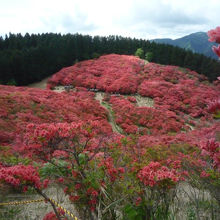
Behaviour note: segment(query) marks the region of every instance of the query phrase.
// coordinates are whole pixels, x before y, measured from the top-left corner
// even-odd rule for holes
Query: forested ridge
[[[207,76],[210,81],[214,81],[220,72],[220,63],[213,59],[207,57],[203,55],[194,53],[177,47],[163,44],[158,44],[141,39],[129,38],[118,36],[109,36],[107,37],[83,35],[79,34],[66,34],[64,35],[51,33],[39,34],[25,34],[24,36],[20,34],[11,34],[10,34],[0,38],[0,83],[3,84],[26,85],[33,82],[38,81],[58,71],[63,67],[73,65],[75,62],[98,57],[100,55],[113,53],[120,54],[126,54],[130,55],[135,53],[138,48],[142,48],[144,50],[144,54],[151,51],[153,55],[151,59],[152,62],[168,65],[177,65],[177,66],[189,68]]]
[[[213,42],[211,42],[208,40],[208,36],[206,32],[196,32],[177,39],[172,40],[174,39],[166,38],[150,40],[156,42],[156,43],[167,44],[180,47],[186,49],[190,50],[196,53],[200,53],[208,57],[218,60],[218,56],[214,53],[213,54],[212,48],[213,46],[217,46],[217,43]]]

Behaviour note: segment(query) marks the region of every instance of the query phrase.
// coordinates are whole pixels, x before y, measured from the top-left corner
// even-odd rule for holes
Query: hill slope
[[[197,192],[196,196],[204,192],[215,202],[220,198],[218,186],[220,165],[219,155],[220,129],[220,122],[213,119],[213,114],[208,106],[220,96],[219,83],[214,84],[208,83],[205,77],[193,71],[175,66],[167,66],[150,63],[133,56],[111,54],[103,56],[95,60],[84,61],[63,69],[51,77],[48,82],[48,88],[54,88],[67,85],[72,86],[60,93],[54,90],[9,86],[0,86],[0,191],[3,187],[14,187],[21,192],[29,187],[41,190],[49,184],[59,184],[67,196],[69,203],[73,205],[76,209],[75,215],[80,219],[98,219],[99,210],[103,210],[101,219],[109,219],[109,213],[120,213],[127,219],[128,212],[124,213],[125,207],[142,207],[152,209],[152,203],[156,211],[152,213],[141,212],[141,216],[158,218],[156,210],[160,210],[163,201],[166,207],[173,206],[177,207],[181,205],[182,209],[175,210],[170,215],[182,217],[176,219],[187,219],[187,210],[193,207],[191,194]],[[213,205],[210,209],[202,206],[196,215],[205,216],[210,220],[212,215],[219,216],[219,208]],[[37,215],[37,207],[33,207],[35,211],[29,210],[31,215],[28,219],[51,219],[52,213],[47,214],[48,218]],[[177,200],[163,200],[164,195],[171,196],[174,189]],[[187,198],[180,192],[189,188],[193,189]],[[132,215],[132,219],[139,219],[138,209]],[[139,204],[136,199],[140,197],[146,202]],[[119,201],[121,205],[112,207],[113,203]],[[25,219],[24,214],[20,213],[20,217],[14,219]],[[201,183],[204,189],[200,191]],[[99,200],[105,201],[100,205]],[[92,212],[93,218],[88,217]],[[202,202],[209,203],[209,199]],[[114,214],[111,220],[116,219]],[[212,175],[209,179],[209,171]],[[184,183],[188,188],[182,186]],[[206,193],[211,190],[211,194]]]
[[[206,56],[216,59],[218,59],[218,57],[214,54],[212,50],[212,46],[217,44],[210,42],[209,43],[207,33],[203,32],[197,32],[174,40],[168,38],[162,39],[157,39],[151,40],[157,43],[173,45],[173,46],[177,46],[182,48],[191,50],[194,52],[203,54]]]

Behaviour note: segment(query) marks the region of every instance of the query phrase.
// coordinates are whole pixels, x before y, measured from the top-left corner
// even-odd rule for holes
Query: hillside
[[[220,195],[219,186],[220,154],[219,156],[220,132],[219,110],[220,82],[209,83],[206,77],[193,71],[175,66],[161,65],[147,62],[134,56],[112,54],[102,56],[96,59],[79,62],[74,65],[62,69],[51,77],[47,82],[47,89],[32,88],[0,85],[0,186],[4,189],[0,193],[4,195],[1,202],[9,201],[13,191],[7,191],[12,187],[25,197],[34,192],[33,197],[48,194],[47,188],[56,185],[66,197],[65,202],[61,204],[69,207],[79,219],[103,219],[115,220],[118,216],[125,219],[140,219],[147,216],[157,219],[166,219],[166,216],[174,216],[178,219],[187,219],[189,215],[187,210],[191,210],[197,216],[206,216],[208,220],[213,216],[219,216]],[[14,219],[29,219],[40,218],[46,220],[55,218],[55,214],[51,212],[47,214],[40,212],[38,206],[33,205],[30,209],[35,211],[28,213],[21,210]],[[206,207],[193,203],[194,198]],[[0,207],[3,213],[8,214],[8,210]],[[203,193],[207,197],[199,197]]]
[[[120,36],[107,36],[109,37],[83,35],[79,34],[63,34],[65,35],[51,33],[33,34],[25,34],[25,37],[20,34],[10,34],[3,39],[0,36],[0,84],[23,86],[40,81],[50,76],[64,67],[70,66],[79,61],[93,59],[105,54],[119,54],[134,55],[138,48],[142,48],[145,53],[149,52],[153,53],[152,59],[151,61],[159,64],[170,65],[175,65],[193,70],[208,77],[209,81],[214,81],[219,76],[220,68],[220,63],[216,60],[207,57],[201,54],[195,54],[190,51],[187,51],[181,48],[169,45],[157,44],[147,40],[127,38]]]
[[[185,49],[188,50],[188,49],[196,53],[200,53],[206,56],[216,59],[218,59],[217,55],[212,51],[212,46],[215,45],[215,46],[218,44],[211,42],[209,42],[208,39],[207,33],[203,32],[198,32],[173,40],[168,38],[162,39],[158,39],[150,40],[158,43],[163,44],[167,44],[180,47]]]

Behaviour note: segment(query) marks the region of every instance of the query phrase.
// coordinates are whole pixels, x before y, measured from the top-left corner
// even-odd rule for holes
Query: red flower
[[[137,205],[135,206],[138,206],[142,200],[141,197],[138,197],[136,200],[135,204]]]
[[[43,182],[43,187],[46,188],[47,188],[47,187],[49,183],[49,179],[45,179]]]
[[[44,216],[43,220],[58,220],[54,212],[50,212]]]
[[[27,192],[28,188],[28,186],[24,186],[23,188],[23,192]]]
[[[93,196],[93,197],[97,197],[98,196],[98,192],[92,188],[90,188],[87,190],[87,194]]]
[[[93,213],[95,211],[95,207],[91,206],[90,209]]]
[[[217,55],[218,56],[220,57],[220,45],[217,46],[219,47],[214,46],[212,47],[213,53],[214,51]]]
[[[209,41],[213,42],[220,43],[220,27],[216,27],[216,29],[211,29],[213,30],[208,31],[208,33],[207,33],[209,37]]]
[[[118,170],[120,173],[124,173],[125,171],[126,170],[122,167],[119,167]]]
[[[58,180],[58,182],[63,183],[64,182],[64,178],[60,177]]]
[[[72,173],[73,177],[77,177],[78,175],[78,173],[73,170],[72,169]]]
[[[205,178],[210,176],[210,174],[209,174],[204,171],[202,171],[200,175],[200,177]]]
[[[96,197],[98,196],[98,192],[94,190],[94,191],[91,192],[91,196]]]
[[[69,199],[73,202],[75,202],[79,200],[80,198],[80,196],[76,195],[74,196],[70,196]]]
[[[81,184],[76,184],[75,187],[76,191],[77,190],[81,188]]]
[[[89,201],[88,204],[91,205],[95,205],[97,203],[96,199],[93,199]]]

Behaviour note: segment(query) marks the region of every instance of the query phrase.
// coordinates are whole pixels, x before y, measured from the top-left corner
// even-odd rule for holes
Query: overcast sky
[[[194,32],[203,31],[207,31],[220,25],[220,0],[129,0],[41,0],[0,0],[0,35],[3,36],[8,33],[43,33],[47,32],[62,33],[79,33],[93,35],[99,35],[103,36],[110,35],[120,35],[128,37],[133,37],[146,39],[161,38],[171,38],[175,39],[189,34]]]

